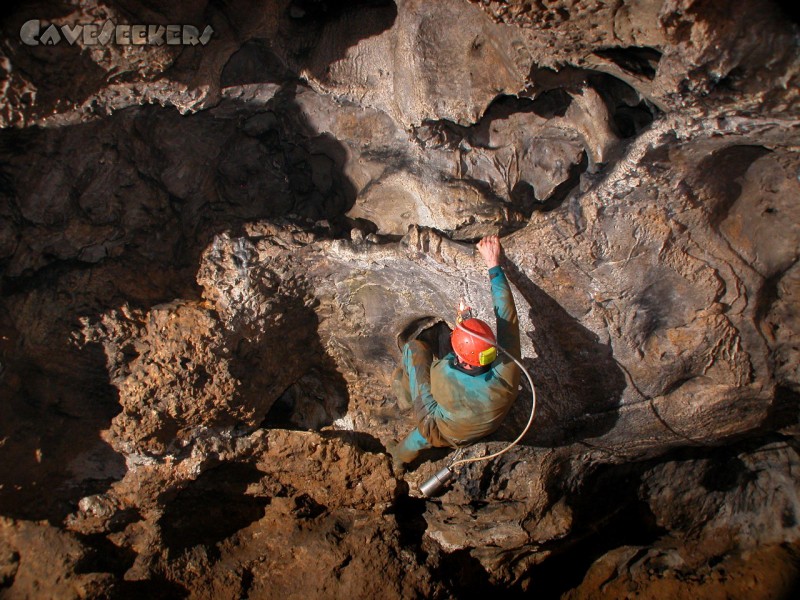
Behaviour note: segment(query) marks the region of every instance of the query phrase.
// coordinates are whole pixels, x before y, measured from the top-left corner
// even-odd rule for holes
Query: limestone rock
[[[123,5],[27,3],[2,18],[0,111],[0,596],[145,596],[460,597],[509,591],[572,597],[737,595],[774,597],[787,593],[797,541],[796,438],[800,431],[798,284],[798,26],[773,2],[680,0],[570,1],[280,0],[260,6],[246,1],[155,4],[130,0]],[[488,276],[472,244],[487,233],[500,233],[521,325],[523,362],[532,376],[500,430],[464,451],[470,457],[488,456],[519,436],[536,398],[535,424],[515,448],[491,462],[471,463],[438,499],[422,498],[418,486],[453,458],[448,450],[430,449],[399,479],[385,449],[413,428],[413,416],[393,399],[390,380],[399,357],[398,336],[422,323],[452,323],[459,298],[491,322]],[[32,18],[50,22],[193,23],[214,28],[209,43],[186,47],[71,44],[27,46],[18,39],[21,25]]]
[[[4,590],[4,594],[11,598],[35,597],[44,595],[72,599],[95,598],[111,591],[114,585],[114,577],[109,573],[85,572],[79,574],[81,563],[87,564],[91,562],[91,552],[73,535],[49,524],[24,521],[19,522],[3,517],[0,521],[0,584]]]
[[[745,550],[757,544],[767,545],[796,542],[800,534],[796,515],[799,508],[797,477],[798,459],[795,449],[782,443],[772,443],[753,452],[736,455],[716,464],[704,460],[665,463],[644,475],[643,492],[660,525],[673,532],[679,532],[688,537],[703,537],[706,547],[718,546],[717,553],[724,553],[726,544]],[[704,523],[701,531],[696,530],[694,523]]]
[[[652,547],[628,546],[611,551],[595,561],[581,585],[566,596],[570,598],[596,598],[626,590],[654,596],[669,592],[684,597],[707,587],[717,593],[763,597],[790,593],[792,577],[796,567],[791,567],[798,537],[795,515],[798,506],[796,477],[797,451],[783,442],[773,442],[760,447],[718,456],[718,460],[681,460],[662,463],[644,474],[641,491],[657,521],[668,533]]]

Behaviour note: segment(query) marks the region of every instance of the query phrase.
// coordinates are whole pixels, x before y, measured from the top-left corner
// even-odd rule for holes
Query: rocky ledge
[[[792,10],[766,1],[626,0],[620,2],[451,0],[299,0],[154,3],[77,1],[34,3],[2,16],[0,181],[0,596],[11,598],[454,598],[494,592],[542,598],[790,598],[800,589],[800,312],[799,28]],[[394,400],[390,385],[399,334],[424,318],[452,323],[460,297],[490,320],[488,281],[473,242],[499,232],[523,332],[523,361],[536,383],[535,425],[519,444],[498,460],[470,464],[441,497],[423,498],[418,486],[452,458],[446,450],[430,450],[405,473],[395,472],[385,448],[412,428],[411,414]],[[136,25],[188,27],[209,38],[135,44],[73,33],[110,21],[132,34]],[[533,392],[526,383],[502,429],[463,452],[483,457],[513,441],[528,419]]]

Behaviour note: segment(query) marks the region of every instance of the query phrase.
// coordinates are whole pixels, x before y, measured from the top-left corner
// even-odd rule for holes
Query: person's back
[[[407,377],[418,425],[403,442],[390,450],[396,462],[402,464],[412,461],[422,449],[433,446],[456,447],[475,441],[496,430],[510,409],[517,396],[521,374],[517,365],[502,352],[490,365],[481,366],[474,359],[459,355],[459,350],[454,343],[454,352],[431,364],[432,356],[429,348],[420,341],[412,341],[404,347],[404,372]],[[510,288],[499,263],[500,245],[497,236],[488,236],[477,245],[489,269],[494,308],[497,321],[497,343],[519,359],[520,353],[519,322]],[[477,338],[465,334],[469,341],[478,342]]]
[[[439,427],[443,434],[452,439],[468,442],[478,439],[495,431],[507,414],[517,396],[521,374],[517,365],[502,352],[485,373],[469,374],[457,368],[455,354],[451,354],[439,361],[434,362],[431,368],[431,393],[450,418],[441,420]],[[519,359],[520,353],[520,342],[518,318],[510,288],[501,267],[497,266],[490,269],[493,301],[497,324],[497,343]]]

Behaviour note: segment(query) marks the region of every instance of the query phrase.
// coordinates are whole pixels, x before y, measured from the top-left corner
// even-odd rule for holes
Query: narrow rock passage
[[[385,0],[168,3],[126,2],[34,3],[7,10],[0,18],[0,98],[0,597],[455,598],[482,592],[524,597],[791,597],[797,593],[800,497],[798,493],[800,181],[797,26],[776,3],[738,0],[725,9],[695,0],[614,3]],[[389,380],[399,358],[397,334],[422,317],[453,321],[459,297],[491,322],[488,280],[473,243],[495,232],[502,236],[522,333],[523,359],[536,381],[539,405],[535,425],[520,445],[497,461],[467,466],[442,497],[423,500],[418,486],[448,461],[447,450],[430,450],[403,476],[393,470],[385,449],[414,425],[392,396]],[[183,24],[214,29],[207,44],[23,43],[19,30],[33,19],[46,24]],[[530,390],[524,389],[502,428],[465,452],[487,455],[514,439],[529,415]]]

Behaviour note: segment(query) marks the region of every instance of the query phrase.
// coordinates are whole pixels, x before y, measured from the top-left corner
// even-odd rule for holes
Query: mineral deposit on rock
[[[0,25],[0,598],[461,598],[487,594],[550,598],[792,598],[800,591],[800,35],[795,8],[770,1],[589,0],[296,0],[244,1],[45,0],[4,10]],[[474,242],[499,233],[520,319],[523,360],[537,387],[535,424],[519,444],[495,461],[470,463],[440,497],[424,498],[419,486],[452,458],[446,449],[430,450],[401,474],[386,449],[413,427],[412,412],[400,406],[390,390],[400,334],[422,323],[453,324],[459,298],[491,322],[489,283]],[[527,383],[501,429],[462,452],[471,458],[506,448],[528,420],[533,395]],[[107,22],[123,33],[92,38]],[[123,43],[143,26],[152,38]],[[197,30],[208,37],[169,37]]]

